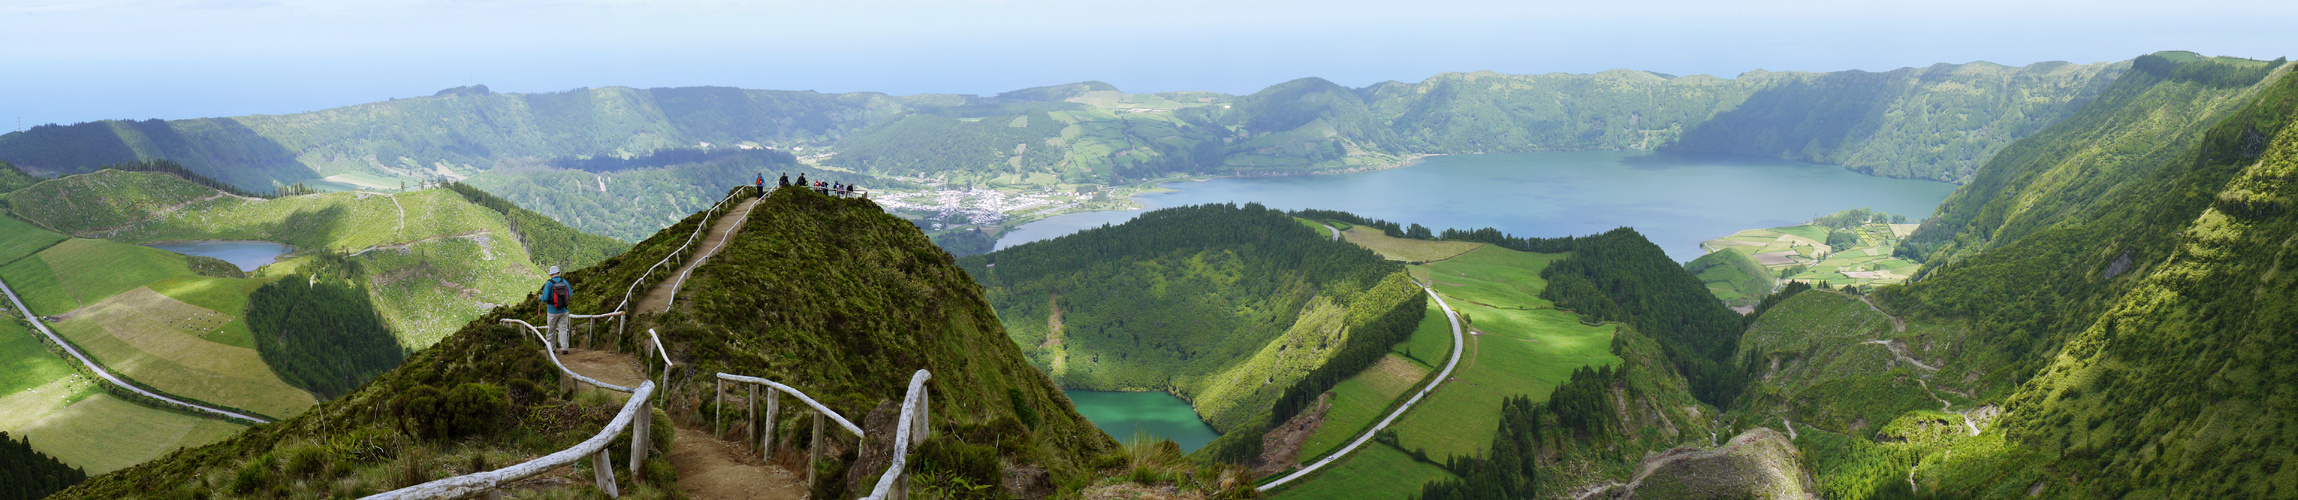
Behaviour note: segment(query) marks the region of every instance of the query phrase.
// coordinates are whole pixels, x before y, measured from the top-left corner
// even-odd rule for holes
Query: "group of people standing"
[[[781,173],[779,180],[779,187],[787,187],[796,186],[809,188],[821,193],[843,196],[853,196],[858,194],[866,199],[867,193],[857,185],[826,181],[814,181],[810,183],[802,172],[794,184],[787,173]],[[754,180],[757,190],[757,195],[762,198],[765,194],[763,173],[759,173]]]

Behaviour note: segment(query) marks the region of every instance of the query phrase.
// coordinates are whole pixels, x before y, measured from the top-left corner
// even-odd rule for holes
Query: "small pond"
[[[286,245],[267,241],[241,240],[202,240],[151,244],[148,246],[188,255],[197,255],[217,258],[227,261],[245,271],[252,271],[264,265],[275,262],[278,256],[288,253],[289,249]]]
[[[1201,448],[1220,435],[1196,415],[1192,407],[1184,400],[1164,392],[1116,392],[1073,390],[1064,390],[1079,412],[1101,429],[1121,442],[1128,441],[1139,431],[1174,441],[1185,454]]]

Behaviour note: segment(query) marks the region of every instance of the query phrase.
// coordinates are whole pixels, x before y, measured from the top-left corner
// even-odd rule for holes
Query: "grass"
[[[108,367],[153,389],[276,417],[296,414],[316,403],[312,395],[281,382],[255,350],[200,339],[201,334],[233,318],[223,313],[191,305],[143,288],[105,300],[75,313],[75,317],[51,326]]]
[[[36,312],[50,315],[59,314],[153,282],[181,276],[192,276],[183,256],[159,249],[100,240],[73,238],[60,243],[36,255],[53,281],[44,284],[28,258],[9,267],[26,266],[25,285],[17,285],[17,273],[6,273],[10,283]]]
[[[1426,366],[1439,366],[1444,363],[1452,349],[1452,341],[1450,323],[1444,316],[1434,301],[1430,301],[1428,307],[1429,312],[1425,314],[1411,337],[1405,342],[1397,346],[1393,351],[1413,359]]]
[[[1331,391],[1330,409],[1325,413],[1323,426],[1301,445],[1298,457],[1320,457],[1338,448],[1359,435],[1370,425],[1382,418],[1393,403],[1419,387],[1418,383],[1431,371],[1429,367],[1392,353],[1374,366],[1336,385]]]
[[[35,448],[94,474],[110,472],[156,458],[180,448],[201,446],[223,440],[237,434],[247,427],[219,420],[206,419],[150,408],[105,394],[93,394],[31,424],[18,428],[17,432],[29,439]]]
[[[0,264],[7,264],[29,256],[65,240],[65,236],[36,227],[23,221],[0,213]]]
[[[1448,471],[1434,465],[1415,461],[1408,455],[1382,444],[1368,442],[1347,459],[1332,465],[1319,474],[1294,483],[1292,487],[1279,491],[1274,497],[1301,499],[1359,498],[1401,498],[1419,493],[1422,484],[1452,476]]]
[[[1484,245],[1480,243],[1452,241],[1427,241],[1388,237],[1378,229],[1367,227],[1357,227],[1346,231],[1343,236],[1345,240],[1373,250],[1388,259],[1410,262],[1427,262],[1441,260],[1459,255]]]
[[[222,322],[219,327],[202,330],[198,334],[201,339],[238,347],[255,348],[252,335],[242,317],[249,294],[269,280],[216,278],[200,276],[187,276],[168,279],[148,285],[153,291],[188,304],[218,312],[230,317]]]
[[[11,395],[74,374],[74,369],[58,355],[48,350],[47,344],[38,338],[38,334],[25,325],[15,321],[0,319],[0,396]]]
[[[1330,237],[1334,236],[1334,231],[1315,221],[1299,218],[1294,219],[1300,223],[1315,232],[1321,237]]]

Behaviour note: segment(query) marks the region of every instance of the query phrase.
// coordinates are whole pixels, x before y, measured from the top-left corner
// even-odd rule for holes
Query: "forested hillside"
[[[2188,152],[2210,125],[2238,109],[2254,95],[2261,80],[2282,63],[2229,58],[2202,59],[2190,53],[2168,52],[2143,56],[2092,103],[2065,120],[2007,148],[1991,160],[1966,187],[1959,189],[1895,251],[1902,258],[1927,262],[1926,269],[2014,241],[2076,215],[2090,213]],[[2255,154],[2268,138],[2252,134],[2227,147]]]
[[[961,264],[983,285],[1006,330],[1034,364],[1068,389],[1169,391],[1190,400],[1207,421],[1222,430],[1257,422],[1289,387],[1358,344],[1378,344],[1348,372],[1326,377],[1321,388],[1293,390],[1314,397],[1336,381],[1370,364],[1418,323],[1424,297],[1405,277],[1400,266],[1362,248],[1313,232],[1286,214],[1257,205],[1214,204],[1155,210],[1128,222],[962,259]],[[1394,310],[1410,313],[1390,320]]]
[[[1828,73],[1752,73],[1739,78],[1767,81],[1741,102],[1719,108],[1713,118],[1687,125],[1679,138],[1662,149],[1777,157],[1814,163],[1836,164],[1874,175],[1965,183],[2000,148],[2078,111],[2127,71],[2128,63],[2074,65],[2062,62],[2046,62],[2016,68],[1979,62],[1957,65],[1939,64],[1924,68],[1905,68],[1879,73],[1852,71]]]

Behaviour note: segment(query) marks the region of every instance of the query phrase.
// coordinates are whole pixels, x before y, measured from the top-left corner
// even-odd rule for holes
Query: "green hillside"
[[[550,264],[571,267],[589,264],[628,248],[618,241],[579,232],[540,215],[468,188],[427,190],[392,194],[344,192],[265,199],[230,196],[165,173],[107,170],[53,179],[0,197],[31,223],[82,237],[101,237],[126,244],[194,240],[262,240],[286,243],[307,257],[316,253],[349,254],[374,301],[404,345],[420,347],[431,342],[496,304],[515,302],[533,290]],[[69,310],[146,282],[114,271],[77,281],[70,269],[55,269],[73,295],[54,299],[38,293],[26,294],[39,310]],[[148,253],[168,254],[158,249],[120,245]],[[547,253],[531,257],[530,248]]]
[[[1679,138],[1662,149],[1768,156],[1822,164],[1836,164],[1875,175],[1964,183],[2003,146],[2073,114],[2127,72],[2129,63],[2072,64],[2050,61],[2018,68],[1977,61],[1969,64],[1938,64],[1923,68],[1903,68],[1880,73],[1853,71],[1826,73],[1750,73],[1738,79],[1765,81],[1742,101],[1719,107],[1714,117],[1684,127]]]
[[[1187,399],[1214,428],[1228,430],[1258,423],[1283,391],[1363,338],[1389,338],[1416,325],[1421,307],[1400,266],[1372,252],[1313,232],[1286,214],[1254,204],[1239,206],[1215,204],[1155,210],[1125,223],[964,259],[963,265],[986,290],[1014,344],[1066,389],[1168,391]],[[1410,321],[1383,322],[1382,318],[1409,306]],[[1368,352],[1386,353],[1391,340]]]
[[[648,328],[660,332],[680,366],[657,419],[658,445],[669,447],[672,424],[708,428],[709,373],[726,370],[788,382],[857,420],[900,395],[911,370],[931,369],[935,436],[925,449],[981,450],[992,455],[992,470],[1043,470],[1049,486],[1072,492],[1099,475],[1118,445],[1078,416],[1050,380],[1032,368],[1010,344],[978,287],[913,226],[862,200],[838,200],[801,190],[783,190],[766,199],[722,253],[698,268],[673,312],[638,316],[627,336],[603,332],[599,341],[632,349]],[[535,348],[530,334],[497,324],[497,318],[535,319],[532,301],[496,309],[408,359],[407,363],[315,411],[220,442],[91,479],[57,498],[111,498],[126,495],[357,496],[477,468],[495,468],[558,450],[585,438],[617,402],[556,389],[561,374]],[[409,394],[494,391],[475,423],[449,434],[401,434],[401,418],[423,418],[374,408],[404,408]],[[578,287],[606,287],[638,274],[681,244],[703,216],[699,213],[636,245],[632,251],[568,274]],[[657,452],[648,461],[647,479],[623,478],[624,493],[649,498],[673,495],[669,461]],[[549,495],[588,495],[587,480],[536,485]],[[930,456],[912,458],[911,466],[946,471],[967,463]],[[621,297],[578,294],[577,310],[603,310]],[[854,455],[828,455],[825,467],[843,472]],[[805,429],[798,421],[777,430],[796,435]],[[843,449],[854,445],[844,434],[830,434]],[[925,488],[963,487],[926,479]]]
[[[1940,264],[2016,241],[2079,214],[2091,213],[2150,174],[2180,161],[2213,123],[2233,112],[2254,96],[2262,79],[2282,63],[2228,58],[2193,58],[2191,53],[2161,53],[2136,58],[2128,71],[2080,111],[1997,154],[1965,187],[1950,195],[1929,220],[1895,250],[1904,259]],[[2263,145],[2265,137],[2247,137],[2239,148],[2255,150]],[[2172,62],[2180,54],[2193,62]]]
[[[1743,338],[1738,358],[1754,381],[1729,414],[1734,429],[1792,426],[1824,495],[1842,498],[1941,497],[2280,497],[2298,489],[2298,477],[2286,466],[2298,437],[2289,430],[2291,369],[2277,360],[2290,355],[2292,282],[2280,269],[2291,263],[2284,249],[2298,224],[2284,207],[2294,199],[2286,182],[2298,168],[2298,86],[2286,65],[2166,54],[2141,59],[2116,89],[2061,125],[2015,144],[1941,208],[1942,223],[1924,229],[1957,238],[1933,252],[1924,277],[1904,285],[1881,287],[1866,299],[1827,291],[1802,292],[1761,313]]]

